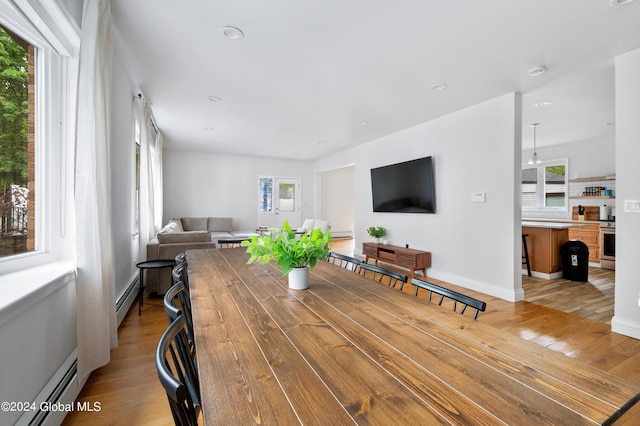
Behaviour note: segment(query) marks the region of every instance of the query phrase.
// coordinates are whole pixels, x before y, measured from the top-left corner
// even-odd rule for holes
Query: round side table
[[[140,262],[135,265],[139,270],[139,291],[138,295],[139,303],[139,315],[141,315],[143,303],[144,270],[147,269],[173,268],[175,265],[175,259],[159,259],[155,260],[152,260]]]

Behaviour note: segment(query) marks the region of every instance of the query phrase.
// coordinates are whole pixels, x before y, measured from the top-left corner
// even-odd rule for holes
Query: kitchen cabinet
[[[581,227],[573,227],[568,229],[568,235],[570,240],[577,240],[581,241],[587,245],[589,252],[589,262],[600,263],[600,226],[597,222],[593,224],[586,224]]]
[[[522,233],[527,235],[527,245],[531,268],[532,272],[537,273],[537,276],[550,279],[559,277],[562,269],[562,260],[560,252],[561,246],[569,240],[568,230],[574,225],[569,224],[537,222],[522,222]]]

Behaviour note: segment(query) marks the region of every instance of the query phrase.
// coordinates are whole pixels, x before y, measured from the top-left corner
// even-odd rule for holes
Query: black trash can
[[[563,278],[575,281],[585,282],[588,281],[588,265],[589,253],[588,246],[583,242],[576,240],[571,240],[562,245],[560,252],[561,252],[563,274]]]

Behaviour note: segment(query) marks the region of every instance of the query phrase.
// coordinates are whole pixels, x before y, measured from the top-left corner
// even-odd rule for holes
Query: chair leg
[[[530,277],[532,276],[528,251],[526,238],[529,234],[523,234],[522,236],[523,248],[523,257],[522,255],[523,260],[523,264],[527,263],[526,264],[528,276]]]

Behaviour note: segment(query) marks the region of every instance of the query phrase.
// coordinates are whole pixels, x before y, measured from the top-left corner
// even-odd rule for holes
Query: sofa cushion
[[[233,218],[222,218],[208,217],[207,229],[211,232],[232,232]]]
[[[179,232],[159,233],[157,236],[160,244],[178,243],[199,242],[211,242],[211,237],[208,231],[187,231],[185,232]]]
[[[181,220],[184,231],[207,231],[207,217],[182,217]]]

